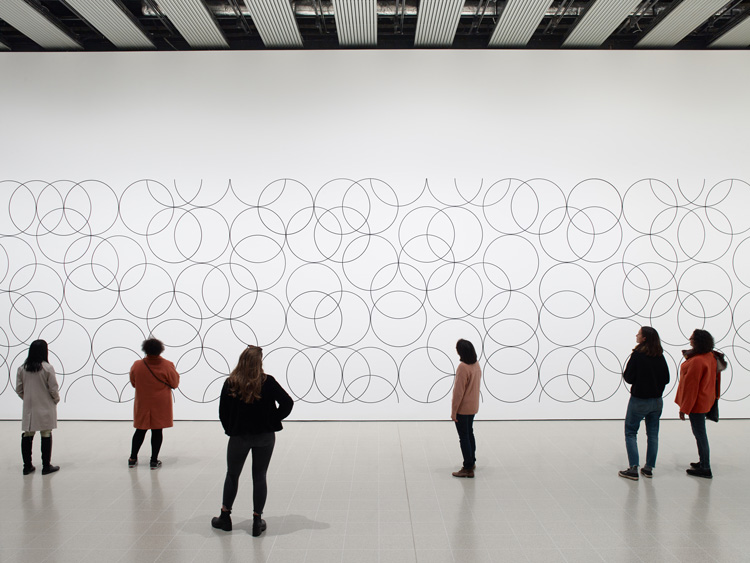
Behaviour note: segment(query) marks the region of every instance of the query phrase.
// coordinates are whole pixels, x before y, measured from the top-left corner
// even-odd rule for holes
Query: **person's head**
[[[42,367],[42,362],[48,362],[48,346],[46,340],[34,340],[30,345],[28,355],[26,360],[24,363],[24,369],[31,372],[41,371]]]
[[[663,350],[658,332],[654,328],[647,326],[642,326],[639,330],[636,336],[637,345],[633,350],[649,356],[658,356],[663,354]]]
[[[689,340],[694,354],[704,354],[712,351],[714,347],[714,340],[711,334],[707,331],[700,329],[695,329]]]
[[[159,356],[163,352],[165,348],[163,343],[159,340],[155,338],[151,337],[143,341],[142,346],[142,350],[146,355],[153,356]]]
[[[247,403],[251,403],[260,398],[261,387],[265,379],[265,375],[263,371],[262,360],[263,353],[261,347],[250,345],[241,353],[236,367],[231,373],[229,377],[229,385],[230,395],[238,398]]]
[[[456,350],[459,356],[461,361],[465,363],[470,365],[476,363],[477,359],[477,355],[475,349],[473,345],[470,341],[463,339],[458,339],[456,346]]]

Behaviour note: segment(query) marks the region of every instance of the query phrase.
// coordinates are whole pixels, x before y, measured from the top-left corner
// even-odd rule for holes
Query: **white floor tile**
[[[449,474],[460,466],[459,443],[449,422],[288,423],[279,437],[269,473],[269,496],[264,515],[269,529],[261,538],[252,538],[252,483],[247,466],[233,510],[234,531],[226,534],[209,527],[221,504],[226,441],[215,422],[179,422],[165,433],[161,470],[151,472],[145,462],[130,470],[125,465],[132,427],[121,422],[60,422],[53,457],[62,470],[52,475],[21,475],[17,421],[0,423],[0,561],[44,563],[88,562],[169,563],[175,562],[386,563],[531,561],[577,563],[709,561],[724,562],[746,561],[750,545],[750,489],[745,482],[745,468],[750,465],[750,451],[745,447],[750,421],[725,421],[709,427],[714,480],[688,478],[683,469],[697,457],[689,426],[675,421],[662,421],[658,467],[652,480],[626,481],[616,475],[626,464],[621,421],[476,422],[479,461],[475,479],[455,479]],[[149,460],[146,441],[141,461]]]

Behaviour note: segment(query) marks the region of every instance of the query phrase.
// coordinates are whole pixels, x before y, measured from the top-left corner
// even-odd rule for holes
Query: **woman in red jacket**
[[[699,462],[690,464],[690,468],[686,470],[689,475],[711,479],[712,475],[710,464],[710,452],[706,429],[706,415],[713,405],[717,398],[717,357],[713,354],[714,340],[710,333],[704,330],[696,329],[689,339],[691,349],[682,351],[685,359],[680,369],[680,379],[675,400],[680,409],[679,416],[681,420],[685,420],[685,415],[688,415],[696,442],[699,455]],[[723,355],[719,358],[723,361]]]
[[[159,340],[152,337],[142,342],[142,351],[147,355],[144,359],[136,361],[130,369],[130,382],[135,389],[134,412],[134,425],[136,429],[132,439],[131,453],[127,463],[131,469],[137,465],[139,450],[144,441],[147,430],[151,430],[151,452],[150,466],[152,470],[158,469],[163,463],[157,458],[163,441],[163,428],[173,427],[172,390],[179,386],[179,376],[173,363],[161,357],[165,345]]]

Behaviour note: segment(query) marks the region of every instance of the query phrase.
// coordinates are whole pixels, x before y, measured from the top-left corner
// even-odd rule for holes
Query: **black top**
[[[251,403],[246,403],[239,398],[230,396],[228,382],[228,378],[224,383],[221,394],[219,408],[219,416],[226,435],[233,436],[280,431],[283,427],[281,421],[289,415],[292,410],[294,404],[293,400],[272,376],[266,374],[266,379],[261,388],[261,398]]]
[[[633,351],[627,364],[623,376],[624,380],[632,386],[630,391],[632,396],[645,399],[662,397],[664,389],[670,380],[668,365],[663,355],[655,356],[648,356],[640,352]]]

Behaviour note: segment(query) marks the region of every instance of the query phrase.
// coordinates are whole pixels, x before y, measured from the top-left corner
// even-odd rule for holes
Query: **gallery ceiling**
[[[381,48],[386,49],[433,48],[474,49],[499,48],[548,49],[573,48],[608,49],[748,49],[750,45],[750,0],[295,0],[0,0],[0,51],[29,52],[52,50],[87,51],[144,50],[221,50]]]

